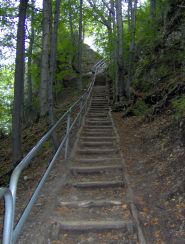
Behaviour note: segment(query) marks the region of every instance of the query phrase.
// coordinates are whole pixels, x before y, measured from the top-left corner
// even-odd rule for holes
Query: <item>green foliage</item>
[[[172,106],[175,111],[175,118],[178,120],[185,116],[185,95],[183,95],[181,96],[175,97],[172,101]]]
[[[13,66],[4,66],[4,67],[0,69],[0,130],[1,134],[8,134],[11,128],[11,112],[13,97]]]
[[[140,100],[131,107],[130,112],[137,116],[140,116],[145,115],[149,112],[150,108],[149,107],[145,102]]]

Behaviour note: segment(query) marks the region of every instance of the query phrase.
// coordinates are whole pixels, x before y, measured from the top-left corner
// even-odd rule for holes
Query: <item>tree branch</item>
[[[111,27],[107,19],[103,16],[98,8],[94,2],[90,0],[88,0],[88,1],[90,5],[93,9],[98,15],[101,19],[102,23],[109,29],[111,29]]]
[[[177,5],[178,6],[176,7],[185,8],[185,6],[181,5]]]

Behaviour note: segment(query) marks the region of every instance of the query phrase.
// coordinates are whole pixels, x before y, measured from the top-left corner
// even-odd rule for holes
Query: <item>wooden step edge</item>
[[[119,200],[86,200],[82,201],[62,201],[58,204],[63,207],[74,208],[81,208],[96,207],[100,207],[115,206],[119,206],[123,204],[123,202]]]
[[[106,121],[102,121],[98,120],[96,121],[85,121],[85,124],[88,125],[101,125],[99,126],[104,125],[112,125],[112,122]]]
[[[115,134],[114,130],[110,131],[111,130],[107,131],[101,131],[103,130],[97,131],[88,131],[82,130],[81,133],[82,134],[97,135],[97,137],[101,137],[103,136],[107,137],[105,136],[109,137],[113,135],[115,135]]]
[[[70,167],[70,169],[72,172],[76,171],[74,172],[81,173],[91,173],[100,172],[108,170],[116,169],[120,170],[119,169],[121,170],[122,169],[122,165],[120,164],[114,164],[116,165],[112,165],[96,166],[88,166],[90,167],[86,166],[74,166]]]
[[[110,141],[111,142],[104,140],[106,141],[100,141],[94,142],[96,141],[89,142],[91,141],[87,142],[79,142],[79,145],[85,147],[93,147],[100,146],[101,147],[106,146],[110,146],[114,147],[116,143],[115,144],[115,140],[114,142]]]
[[[118,138],[115,136],[107,136],[105,137],[101,136],[103,137],[97,136],[98,137],[92,136],[94,137],[88,136],[90,137],[84,136],[80,136],[79,138],[83,140],[96,140],[94,139],[101,140],[106,140],[104,141],[111,140],[115,140]]]
[[[102,187],[114,187],[123,186],[125,185],[123,181],[94,181],[90,182],[78,182],[70,184],[74,187],[81,188],[87,188]]]
[[[76,158],[71,158],[70,161],[77,163],[100,163],[105,162],[105,163],[110,161],[111,163],[117,161],[121,162],[122,158],[118,157],[110,158],[111,157],[105,158],[106,157],[102,158],[95,159],[93,158],[84,158],[78,159],[75,157]]]
[[[86,231],[95,230],[99,231],[117,229],[121,229],[125,228],[130,229],[131,226],[133,226],[133,222],[130,220],[125,221],[123,220],[109,220],[97,221],[93,220],[88,221],[84,220],[78,221],[71,220],[73,221],[64,221],[58,220],[57,222],[62,230],[79,231]]]
[[[94,128],[90,128],[86,127],[85,129],[83,126],[83,131],[98,131],[99,132],[104,131],[108,132],[106,131],[114,131],[114,128],[106,128],[102,127],[98,128],[99,127]]]
[[[82,128],[85,130],[112,130],[115,128],[112,126],[108,126],[110,125],[106,126],[95,126],[97,125],[93,126],[86,126],[86,125]]]
[[[110,148],[108,149],[104,148],[106,149],[102,148],[97,148],[99,149],[94,148],[84,149],[80,149],[80,147],[77,147],[79,148],[75,151],[78,153],[112,153],[117,152],[115,153],[119,152],[119,150],[116,146],[116,148]]]
[[[105,148],[99,149],[89,148],[87,149],[80,149],[76,150],[76,153],[79,154],[108,154],[119,153],[119,149],[115,148],[117,149],[103,149]]]

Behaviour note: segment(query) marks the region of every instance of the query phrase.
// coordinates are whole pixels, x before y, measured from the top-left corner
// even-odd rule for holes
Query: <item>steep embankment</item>
[[[146,243],[154,244],[158,243],[163,244],[174,243],[184,243],[185,233],[184,229],[185,199],[185,183],[184,179],[185,171],[185,157],[184,140],[180,130],[174,125],[172,125],[171,116],[159,116],[150,122],[143,121],[143,117],[138,116],[122,119],[121,113],[114,113],[114,118],[120,137],[121,146],[129,174],[131,185],[134,191],[135,198],[134,201],[137,208],[145,236],[148,242]]]
[[[170,1],[168,6],[165,26],[161,23],[157,33],[154,42],[142,44],[138,48],[136,67],[133,84],[133,90],[131,101],[123,113],[115,114],[114,116],[121,138],[121,146],[124,153],[126,162],[135,194],[135,201],[146,236],[149,243],[184,243],[185,237],[185,233],[184,229],[185,225],[184,219],[185,213],[185,150],[185,69],[185,21],[184,0]]]
[[[158,26],[154,32],[152,40],[146,42],[146,40],[142,39],[137,43],[137,50],[135,66],[136,68],[133,80],[133,100],[134,106],[129,107],[127,111],[130,114],[144,113],[152,119],[153,116],[164,113],[170,114],[175,113],[176,117],[182,117],[185,113],[185,80],[184,76],[185,70],[185,64],[184,60],[185,54],[185,14],[183,5],[185,1],[181,0],[176,1],[169,1],[166,11],[165,24],[164,19],[156,20],[155,26]]]

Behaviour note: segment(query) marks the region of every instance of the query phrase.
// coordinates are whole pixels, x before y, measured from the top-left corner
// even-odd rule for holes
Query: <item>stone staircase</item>
[[[51,243],[64,243],[68,244],[77,243],[92,243],[96,244],[103,243],[138,243],[137,233],[129,205],[126,200],[127,186],[125,181],[121,155],[119,149],[116,132],[113,124],[108,104],[106,86],[94,86],[90,106],[84,120],[84,124],[79,133],[79,136],[70,159],[70,176],[67,183],[59,197],[59,201],[56,210],[56,217],[55,222],[51,227],[51,233],[50,237]]]

